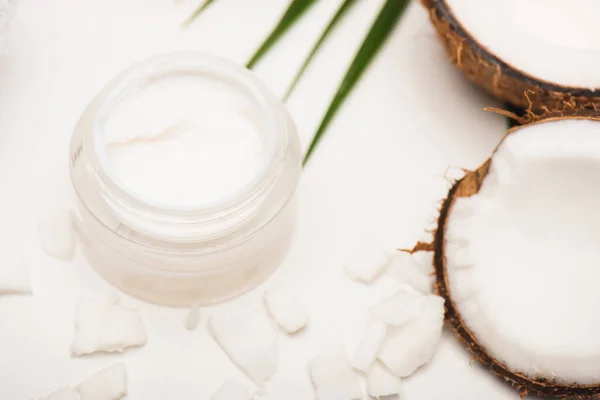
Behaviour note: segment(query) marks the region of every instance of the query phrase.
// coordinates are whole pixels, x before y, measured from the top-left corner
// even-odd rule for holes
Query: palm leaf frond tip
[[[215,0],[205,0],[194,12],[183,24],[184,28],[188,26],[196,20],[200,14],[208,8],[214,1]]]
[[[335,94],[319,126],[312,139],[304,158],[303,163],[306,164],[316,148],[330,123],[338,112],[344,101],[353,88],[383,45],[387,39],[408,5],[409,0],[386,0],[360,47],[353,60]]]
[[[250,69],[254,67],[258,62],[276,42],[280,40],[281,38],[294,24],[311,6],[315,4],[317,0],[292,0],[292,1],[284,13],[277,25],[249,60],[246,66]]]
[[[283,97],[283,101],[287,100],[294,89],[310,63],[317,52],[338,23],[354,4],[356,4],[357,0],[344,0],[336,12],[336,13],[324,30],[299,69]]]

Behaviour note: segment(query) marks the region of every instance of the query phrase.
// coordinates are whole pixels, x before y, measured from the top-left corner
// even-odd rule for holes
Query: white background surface
[[[30,260],[34,297],[0,297],[0,400],[36,399],[65,384],[74,384],[113,362],[126,361],[130,379],[128,400],[207,399],[227,377],[249,383],[208,335],[204,325],[207,316],[260,303],[261,288],[228,303],[202,310],[202,326],[192,333],[182,327],[187,310],[157,307],[123,296],[124,304],[141,309],[148,331],[148,345],[121,355],[104,355],[73,359],[69,355],[76,299],[83,295],[102,297],[113,292],[78,254],[72,264],[50,259],[39,249],[35,221],[38,210],[66,202],[68,182],[68,140],[82,109],[112,76],[133,62],[161,52],[186,49],[201,50],[244,62],[272,27],[287,4],[285,0],[219,0],[189,30],[180,30],[181,23],[197,5],[197,0],[186,0],[176,4],[171,0],[22,0],[12,30],[13,55],[1,72],[0,101],[0,236],[4,243],[22,247]],[[285,285],[295,291],[311,316],[309,329],[294,338],[282,337],[279,372],[268,386],[272,399],[308,400],[313,398],[305,362],[328,344],[342,342],[351,353],[363,329],[364,310],[384,293],[385,279],[368,288],[343,278],[342,266],[354,245],[368,234],[393,247],[409,247],[420,237],[445,190],[444,173],[450,164],[473,169],[487,158],[503,134],[505,120],[480,110],[494,103],[465,82],[458,72],[450,67],[420,4],[414,3],[333,124],[305,170],[300,189],[300,216],[296,238],[286,262],[265,285]],[[288,103],[306,147],[348,63],[382,1],[362,0],[325,46]],[[450,332],[446,332],[434,360],[405,381],[404,400],[502,400],[519,398],[515,392],[469,361],[470,357]],[[256,70],[276,94],[281,94],[339,1],[321,0]]]

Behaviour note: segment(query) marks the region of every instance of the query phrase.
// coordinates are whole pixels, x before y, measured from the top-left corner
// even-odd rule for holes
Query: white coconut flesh
[[[271,289],[265,292],[264,301],[266,308],[269,314],[274,320],[286,333],[293,334],[303,329],[308,324],[308,316],[298,300],[287,290],[279,289]]]
[[[278,333],[269,317],[266,311],[259,309],[255,309],[226,316],[219,316],[211,317],[208,321],[208,325],[214,338],[230,359],[258,385],[265,383],[275,374],[278,362]]]
[[[73,258],[76,248],[76,240],[73,216],[70,210],[66,209],[53,209],[47,210],[39,216],[38,227],[39,240],[43,250],[49,256],[64,260],[69,260]]]
[[[358,400],[362,398],[362,391],[357,378],[348,362],[343,348],[336,346],[321,353],[310,360],[308,366],[310,375],[315,391],[315,396],[317,400]]]
[[[81,298],[77,306],[75,322],[75,332],[71,347],[72,355],[79,356],[99,352],[122,352],[129,347],[144,345],[148,337],[140,314],[138,310],[122,307],[119,303],[114,303],[115,299],[110,299],[108,304],[87,298]],[[119,301],[117,296],[116,301]]]
[[[477,194],[457,199],[449,211],[445,231],[446,268],[450,295],[466,327],[491,355],[511,370],[535,379],[544,378],[565,384],[596,384],[600,382],[600,292],[597,285],[600,280],[600,122],[572,119],[547,122],[521,128],[503,141],[492,158],[490,169]]]
[[[127,372],[124,363],[118,363],[101,370],[77,386],[76,388],[80,395],[82,400],[119,400],[126,396],[128,392],[127,387]]]
[[[587,89],[600,88],[600,77],[595,66],[600,62],[600,36],[595,32],[600,11],[600,3],[596,0],[501,0],[444,0],[454,16],[467,33],[489,52],[515,69],[540,80],[559,85]]]
[[[370,396],[376,397],[391,396],[401,394],[401,378],[394,376],[382,363],[375,363],[371,369],[367,376],[367,390]]]

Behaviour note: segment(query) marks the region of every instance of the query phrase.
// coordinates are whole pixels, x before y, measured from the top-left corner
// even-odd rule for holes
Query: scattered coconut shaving
[[[0,250],[2,256],[0,260],[0,295],[25,294],[30,294],[32,290],[30,282],[27,263],[22,255],[14,250],[8,249]]]
[[[359,344],[352,361],[352,367],[363,372],[367,373],[377,358],[380,349],[387,334],[387,325],[384,323],[376,320],[372,320],[367,323],[367,326],[365,332]]]
[[[72,354],[76,356],[98,352],[121,352],[130,347],[143,345],[147,339],[145,328],[138,310],[126,308],[118,304],[101,303],[92,299],[82,298],[77,305],[74,337],[71,347]]]
[[[367,390],[370,395],[377,398],[388,396],[399,395],[402,389],[401,384],[401,378],[394,376],[382,363],[376,362],[372,367],[367,376]]]
[[[69,387],[64,387],[57,390],[46,397],[39,400],[81,400],[80,393],[76,390]]]
[[[345,274],[351,279],[368,284],[372,283],[379,274],[384,270],[388,263],[390,255],[384,248],[377,243],[371,240],[365,240],[355,251],[352,258],[349,260],[345,267]]]
[[[346,356],[342,347],[334,347],[313,358],[309,363],[309,371],[315,390],[317,400],[358,400],[362,398],[362,392],[357,378],[347,360]]]
[[[127,395],[127,372],[124,364],[120,363],[106,368],[100,371],[76,387],[81,396],[81,400],[117,400],[121,399]]]
[[[410,322],[417,318],[420,313],[424,297],[422,295],[403,289],[392,296],[383,300],[374,306],[369,310],[369,314],[375,319],[384,323],[392,327],[397,327]]]
[[[199,303],[195,303],[190,309],[188,313],[184,322],[186,329],[192,331],[196,329],[200,321]]]
[[[268,311],[271,316],[280,327],[287,333],[292,334],[301,330],[308,324],[308,316],[296,298],[286,290],[270,289],[265,292],[264,299],[265,304]]]
[[[398,282],[407,284],[422,293],[431,293],[433,290],[434,276],[429,274],[427,268],[416,260],[414,255],[403,251],[397,251],[391,258],[390,264],[387,270],[387,273],[398,281]]]
[[[211,398],[211,400],[251,400],[252,398],[249,390],[243,385],[235,381],[231,380],[227,380],[217,391]]]
[[[40,216],[38,223],[38,232],[42,248],[46,254],[59,259],[66,260],[70,260],[74,255],[76,247],[76,239],[73,219],[71,211],[64,209],[59,210],[50,210]]]
[[[230,359],[258,385],[263,384],[273,376],[277,368],[278,356],[278,333],[266,312],[262,309],[258,309],[225,317],[209,317],[208,325],[214,338]]]
[[[407,377],[413,373],[432,358],[441,337],[444,318],[444,300],[440,297],[433,295],[424,296],[419,316],[410,322],[395,328],[390,329],[381,347],[378,358],[398,377]]]

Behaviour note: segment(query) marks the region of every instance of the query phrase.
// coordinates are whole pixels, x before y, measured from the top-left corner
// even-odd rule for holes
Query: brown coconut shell
[[[429,11],[431,21],[452,63],[460,69],[473,82],[498,99],[519,108],[531,109],[535,111],[572,109],[583,105],[600,108],[600,91],[596,92],[589,89],[563,86],[544,81],[519,70],[497,57],[482,45],[464,28],[453,14],[445,0],[420,0]]]
[[[445,248],[446,244],[445,235],[449,213],[456,199],[462,197],[469,197],[479,192],[480,188],[486,177],[493,159],[493,155],[475,171],[470,171],[452,186],[446,198],[442,204],[437,227],[432,244],[419,243],[412,251],[434,250],[434,263],[436,278],[436,288],[439,295],[445,299],[446,313],[446,321],[452,328],[459,339],[476,360],[517,389],[522,397],[529,394],[539,396],[570,399],[600,399],[600,382],[594,385],[562,384],[542,379],[534,379],[523,374],[511,370],[505,365],[493,357],[479,341],[464,322],[453,300],[446,268]],[[565,119],[583,119],[600,121],[600,114],[587,112],[579,110],[572,114],[566,116],[555,113],[548,116],[538,117],[530,124],[536,124]],[[515,127],[508,131],[506,137],[522,127]]]

